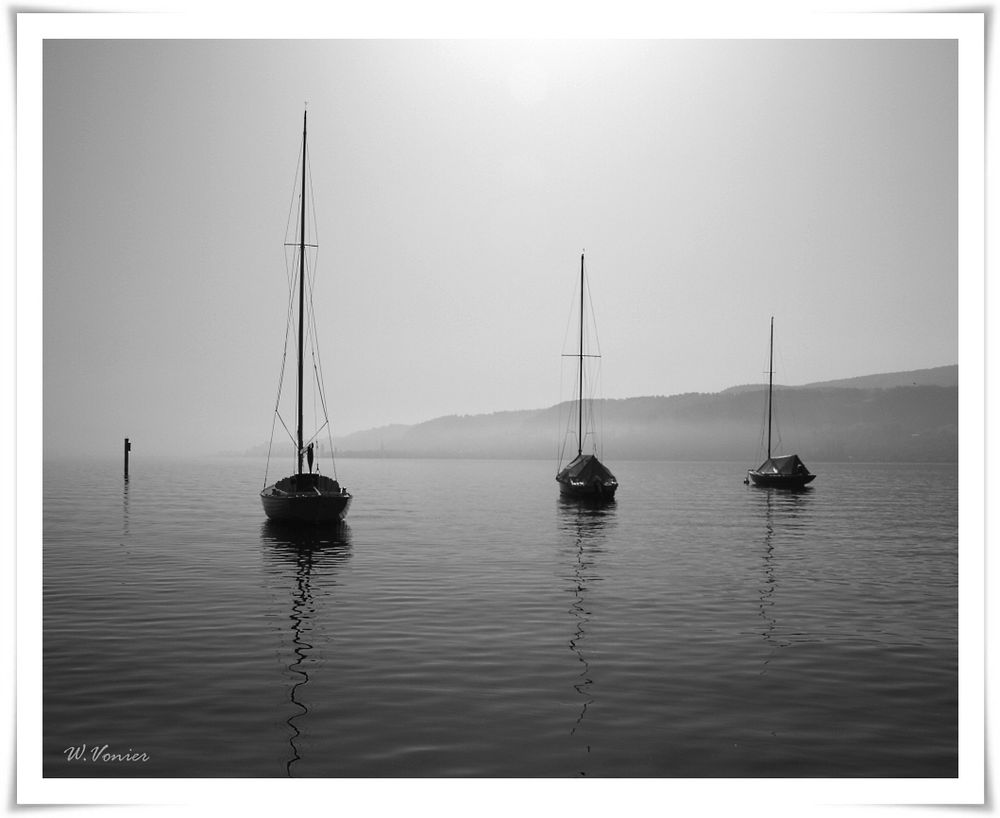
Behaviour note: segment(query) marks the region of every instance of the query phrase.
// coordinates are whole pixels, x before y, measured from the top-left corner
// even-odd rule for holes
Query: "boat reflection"
[[[766,674],[768,665],[776,652],[782,646],[775,633],[777,622],[771,610],[774,605],[773,595],[776,587],[776,581],[774,563],[774,533],[772,492],[768,489],[765,504],[765,526],[763,560],[763,581],[760,589],[759,604],[760,615],[764,624],[762,635],[765,642],[773,648],[764,660],[761,675]]]
[[[129,535],[129,480],[127,476],[124,479],[122,498],[123,498],[123,537],[127,538]]]
[[[796,540],[802,539],[808,527],[808,509],[811,493],[803,491],[793,492],[779,489],[767,488],[761,494],[761,512],[764,531],[762,541],[762,570],[758,601],[759,613],[763,624],[760,635],[770,649],[763,661],[762,675],[767,673],[769,664],[780,649],[790,645],[791,641],[780,636],[777,619],[774,613],[780,558],[776,559],[776,541],[781,545],[786,557],[788,550],[797,548]]]
[[[350,528],[344,523],[329,527],[304,528],[284,525],[269,519],[261,526],[261,541],[266,547],[265,556],[275,560],[275,573],[293,580],[290,621],[293,660],[287,667],[293,679],[289,692],[289,700],[294,712],[285,720],[291,731],[289,739],[290,757],[286,764],[286,774],[293,778],[293,767],[301,758],[298,742],[303,733],[303,720],[309,711],[304,701],[304,687],[309,681],[310,655],[315,646],[311,640],[321,624],[317,621],[317,598],[327,594],[334,584],[337,570],[351,555]]]
[[[586,504],[575,498],[559,497],[559,528],[573,543],[566,550],[571,572],[568,577],[573,599],[568,610],[575,625],[568,645],[580,666],[572,687],[581,701],[580,709],[569,734],[576,736],[591,705],[594,701],[592,667],[585,649],[586,632],[593,612],[586,599],[591,586],[602,579],[597,569],[597,558],[605,551],[606,533],[616,520],[616,505],[606,503]],[[591,747],[585,743],[585,751],[589,754]],[[578,774],[585,777],[586,771],[581,769]]]

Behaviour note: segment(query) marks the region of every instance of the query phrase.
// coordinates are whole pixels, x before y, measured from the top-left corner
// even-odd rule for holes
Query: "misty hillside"
[[[865,389],[884,389],[903,386],[925,386],[958,387],[958,365],[952,365],[927,369],[870,375],[817,383],[808,384],[800,388],[839,387]]]
[[[797,452],[807,461],[957,461],[958,394],[956,366],[901,373],[889,373],[796,387],[775,387],[775,453]],[[646,397],[599,401],[598,417],[602,419],[598,435],[608,459],[755,460],[759,455],[766,415],[766,385],[737,387],[720,393]],[[359,432],[335,441],[341,455],[417,457],[555,458],[573,404],[568,403],[550,408],[467,416],[446,416],[411,426],[397,425]]]
[[[837,387],[861,389],[882,389],[903,386],[927,386],[958,387],[958,365],[951,365],[933,368],[900,372],[876,374],[807,384],[799,387],[786,387],[800,389]],[[766,388],[766,382],[732,387],[723,391],[727,393],[755,390]]]

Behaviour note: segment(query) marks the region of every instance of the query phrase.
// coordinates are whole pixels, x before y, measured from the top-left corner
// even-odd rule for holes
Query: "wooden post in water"
[[[128,480],[129,472],[129,453],[131,449],[131,446],[129,438],[124,438],[124,478]]]

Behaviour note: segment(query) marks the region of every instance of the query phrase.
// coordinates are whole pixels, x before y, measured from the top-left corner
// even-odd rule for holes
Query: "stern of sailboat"
[[[320,474],[303,473],[285,478],[263,489],[260,494],[262,504],[267,517],[275,521],[318,524],[342,521],[346,517],[353,496],[335,480]]]

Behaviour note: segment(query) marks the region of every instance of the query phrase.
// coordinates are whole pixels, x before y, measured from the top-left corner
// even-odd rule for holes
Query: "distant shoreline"
[[[958,463],[958,364],[928,369],[878,375],[792,387],[776,386],[776,451],[799,454],[807,463]],[[603,456],[613,461],[720,462],[729,463],[755,461],[761,446],[765,404],[761,393],[767,386],[749,383],[718,392],[596,400],[594,406]],[[333,438],[335,457],[365,459],[534,460],[555,462],[573,403],[566,402],[541,409],[500,411],[487,414],[442,416],[416,424],[392,424]],[[265,442],[241,451],[216,451],[207,457],[268,457],[274,460],[295,459],[291,445],[285,440],[271,444]],[[140,459],[144,449],[151,454],[155,443],[135,441],[134,458]],[[329,446],[324,440],[319,447],[319,458],[325,458]]]

